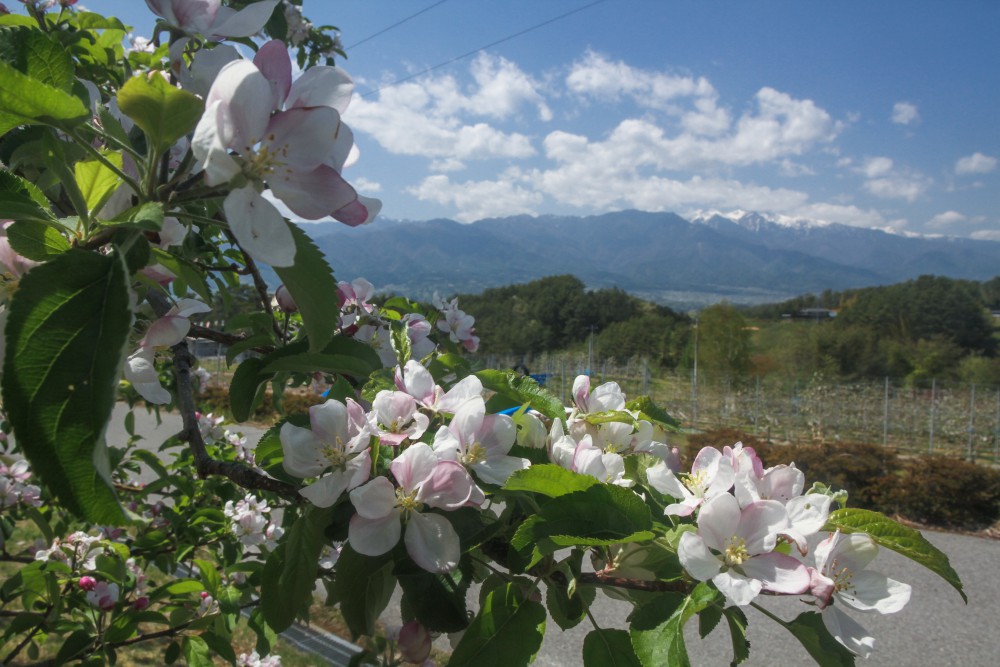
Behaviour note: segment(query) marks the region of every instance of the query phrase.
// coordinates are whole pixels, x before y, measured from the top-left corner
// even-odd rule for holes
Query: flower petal
[[[829,606],[822,611],[822,619],[827,629],[835,639],[853,653],[867,659],[874,649],[875,640],[865,629],[850,617],[835,606]]]
[[[809,590],[811,578],[807,569],[801,562],[790,556],[779,553],[772,552],[755,556],[742,563],[743,573],[752,578],[761,581],[765,590],[786,594],[801,594]]]
[[[260,0],[238,11],[234,11],[225,7],[221,7],[216,15],[216,19],[208,31],[212,37],[249,37],[261,31],[271,16],[279,0]]]
[[[700,581],[705,581],[717,575],[722,567],[722,561],[710,551],[702,538],[696,534],[689,531],[682,534],[678,546],[677,553],[682,566],[691,576]]]
[[[312,484],[300,489],[299,493],[317,507],[326,508],[334,505],[347,488],[351,475],[354,471],[336,470],[331,473],[322,477]]]
[[[224,208],[231,230],[242,248],[256,260],[278,267],[293,266],[295,256],[295,242],[287,223],[275,207],[252,188],[248,186],[231,191],[224,201]]]
[[[716,586],[725,596],[729,604],[739,606],[746,606],[755,599],[762,589],[762,583],[758,580],[746,577],[733,570],[718,573],[712,580]]]
[[[865,612],[876,611],[883,614],[895,613],[901,610],[909,601],[911,594],[911,587],[907,584],[891,579],[880,573],[868,570],[853,573],[850,587],[839,590],[836,595],[841,602],[859,611]]]
[[[430,572],[447,572],[457,567],[461,553],[460,542],[457,534],[448,520],[442,516],[435,514],[412,513],[407,524],[404,539],[408,553],[417,565]]]
[[[399,510],[395,508],[396,496],[392,483],[386,477],[377,477],[368,483],[358,487],[350,492],[350,499],[359,515],[366,519],[380,519],[387,516],[394,515],[398,516]]]
[[[279,436],[282,447],[283,455],[282,466],[290,475],[301,478],[313,477],[322,473],[329,465],[321,452],[323,444],[316,436],[312,430],[296,426],[287,422],[279,430]]]
[[[383,554],[390,550],[398,543],[401,532],[400,512],[395,508],[389,515],[375,519],[366,518],[358,514],[350,519],[348,534],[348,541],[353,549],[362,555],[375,556]]]
[[[352,78],[346,71],[338,67],[332,66],[318,66],[307,69],[292,85],[288,97],[288,107],[307,107],[324,106],[331,107],[341,113],[347,110],[353,91],[354,85]]]

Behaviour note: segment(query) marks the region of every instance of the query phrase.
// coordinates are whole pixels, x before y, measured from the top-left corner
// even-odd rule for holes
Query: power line
[[[427,68],[415,73],[361,94],[360,97],[368,97],[383,90],[400,84],[459,61],[493,47],[558,21],[602,3],[606,0],[596,0],[587,4],[499,39],[483,46]]]
[[[349,46],[345,47],[345,51],[351,49],[379,36],[436,7],[447,1],[448,0],[438,0],[438,1],[427,7],[394,23],[391,25]]]

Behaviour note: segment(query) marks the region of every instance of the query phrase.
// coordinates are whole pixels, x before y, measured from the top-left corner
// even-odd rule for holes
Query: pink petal
[[[352,227],[360,226],[370,223],[377,215],[380,210],[382,205],[380,200],[361,196],[357,196],[356,200],[336,210],[332,213],[332,217],[345,224]]]
[[[315,220],[332,214],[339,219],[337,211],[357,200],[357,194],[353,187],[328,165],[320,165],[313,169],[306,171],[291,170],[269,176],[268,183],[274,194],[296,214],[307,220]]]
[[[206,108],[217,102],[221,102],[219,109],[219,133],[224,145],[245,154],[264,137],[272,109],[268,104],[261,104],[261,100],[271,100],[271,85],[252,62],[243,60],[228,63],[223,67],[212,86],[205,101]]]
[[[432,474],[438,460],[431,447],[424,443],[417,442],[412,444],[390,464],[390,470],[401,487],[407,491],[413,491],[421,482]]]
[[[341,68],[329,66],[318,66],[307,69],[293,84],[288,96],[289,107],[306,107],[325,106],[335,108],[340,114],[347,110],[352,94],[354,86],[353,81],[349,74]]]
[[[396,497],[395,489],[390,481],[384,477],[377,477],[368,483],[353,489],[350,493],[350,499],[359,515],[366,519],[381,519],[388,516],[398,516],[399,511],[395,509]]]
[[[457,567],[461,552],[459,538],[451,524],[442,516],[434,514],[411,513],[407,524],[404,539],[408,553],[417,565],[430,572],[447,572]]]
[[[801,562],[790,556],[780,553],[773,552],[754,556],[743,563],[742,568],[745,574],[753,578],[761,581],[765,590],[785,594],[799,594],[807,592],[810,588],[811,579],[808,570]]]
[[[454,510],[466,505],[471,497],[476,486],[466,469],[457,461],[443,460],[436,463],[431,474],[420,482],[416,500],[425,503],[431,507],[448,510]]]
[[[263,0],[251,4],[238,12],[224,7],[220,9],[212,25],[208,30],[211,36],[216,38],[227,37],[249,37],[261,31],[280,0]]]
[[[703,505],[698,516],[698,533],[705,541],[708,546],[717,551],[723,551],[727,540],[734,536],[739,535],[740,518],[741,514],[737,500],[729,494],[724,494],[712,498]]]
[[[253,62],[269,82],[273,93],[272,109],[280,109],[284,103],[292,82],[292,71],[290,57],[285,43],[279,40],[271,40],[262,46],[254,57]]]

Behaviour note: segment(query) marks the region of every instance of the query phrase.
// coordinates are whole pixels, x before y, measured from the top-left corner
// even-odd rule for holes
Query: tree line
[[[732,379],[778,373],[808,378],[817,373],[849,380],[889,376],[914,381],[933,378],[1000,384],[1000,360],[992,310],[1000,309],[1000,276],[983,283],[931,275],[892,285],[802,295],[784,302],[739,308],[724,302],[689,315],[635,297],[618,288],[589,289],[575,276],[563,275],[487,290],[477,295],[459,295],[464,308],[476,318],[484,353],[522,355],[582,348],[592,334],[603,357],[641,357],[665,369],[689,368],[694,364],[696,343],[698,366],[708,373],[720,374]],[[828,309],[834,315],[821,321],[796,319],[790,316],[810,308]]]

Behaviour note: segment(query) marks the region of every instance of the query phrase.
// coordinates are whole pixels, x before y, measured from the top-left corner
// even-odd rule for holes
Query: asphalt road
[[[969,600],[968,606],[946,582],[924,568],[888,550],[882,550],[872,567],[914,587],[911,601],[901,612],[888,616],[855,614],[855,618],[876,637],[875,651],[869,659],[857,663],[872,667],[936,667],[946,665],[994,667],[1000,664],[1000,541],[946,533],[928,532],[924,535],[947,555],[964,583]],[[747,667],[812,664],[811,658],[790,634],[754,609],[748,609],[751,656]],[[534,664],[543,667],[575,667],[581,664],[582,641],[591,628],[588,622],[564,632],[550,622],[541,651]],[[724,623],[703,641],[697,635],[696,623],[692,622],[686,630],[687,646],[693,666],[728,665],[731,658],[729,637]],[[158,428],[154,417],[141,410],[136,411],[136,429],[154,450],[165,437],[180,430],[180,419],[175,415],[163,415],[163,422]],[[604,628],[625,628],[629,606],[599,594],[592,611],[598,623]],[[807,608],[795,599],[768,599],[768,607],[779,616],[789,620]],[[119,403],[108,431],[109,442],[125,437],[122,422],[125,407]],[[251,441],[260,437],[261,429],[237,426]],[[382,620],[391,625],[400,623],[391,606]],[[445,637],[437,641],[447,647]]]

